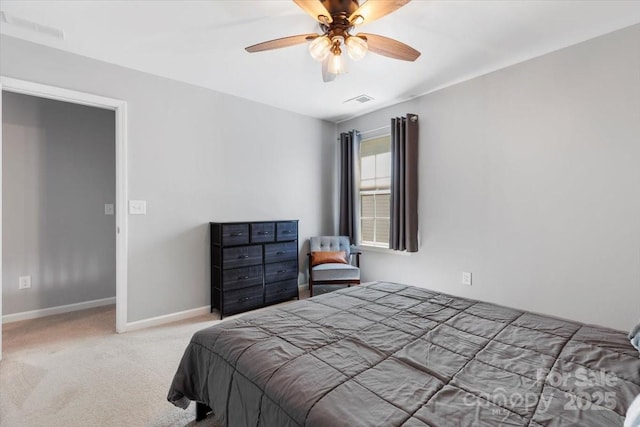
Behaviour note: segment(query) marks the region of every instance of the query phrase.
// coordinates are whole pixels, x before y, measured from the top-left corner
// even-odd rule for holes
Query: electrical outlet
[[[471,286],[472,284],[472,273],[470,272],[462,272],[462,284]]]
[[[19,279],[19,289],[26,289],[31,288],[31,276],[20,276]]]
[[[114,215],[114,205],[112,204],[105,204],[104,207],[104,214],[107,215]]]

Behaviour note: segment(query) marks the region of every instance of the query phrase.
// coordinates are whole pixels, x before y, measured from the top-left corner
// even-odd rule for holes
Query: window
[[[390,135],[361,141],[360,150],[360,222],[361,244],[369,246],[388,247],[389,243],[390,219],[390,187],[391,165],[391,152]]]

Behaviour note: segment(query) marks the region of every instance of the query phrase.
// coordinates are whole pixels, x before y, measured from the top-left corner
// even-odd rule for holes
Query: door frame
[[[127,264],[128,260],[127,215],[127,102],[125,101],[33,82],[0,76],[0,94],[4,91],[17,93],[77,104],[110,110],[115,112],[115,127],[116,201],[115,206],[116,226],[116,333],[122,333],[126,331],[127,319]],[[2,104],[0,96],[0,271],[2,271],[2,136]],[[0,274],[0,361],[2,358],[2,274]]]

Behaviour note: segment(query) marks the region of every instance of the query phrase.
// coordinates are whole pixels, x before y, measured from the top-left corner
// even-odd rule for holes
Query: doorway
[[[116,281],[116,332],[120,333],[125,332],[127,323],[127,217],[126,213],[127,201],[127,190],[126,149],[127,145],[126,136],[126,101],[109,98],[6,77],[0,77],[0,92],[10,92],[105,109],[115,112],[115,217]],[[0,225],[2,220],[2,119],[0,121]],[[0,360],[2,357],[2,292],[0,292]],[[0,271],[2,264],[2,233],[0,229]],[[4,285],[0,274],[0,291]],[[1,119],[2,107],[0,99],[0,119]]]

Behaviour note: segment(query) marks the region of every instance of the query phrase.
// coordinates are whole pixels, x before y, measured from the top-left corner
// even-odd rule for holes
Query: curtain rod
[[[387,129],[390,129],[390,125],[386,125],[375,129],[368,130],[360,132],[360,134],[364,134],[371,133]]]
[[[391,126],[390,125],[386,125],[381,127],[373,129],[360,132],[360,135],[377,132],[380,131],[387,129],[390,129]],[[340,140],[340,137],[338,137],[337,140]]]

